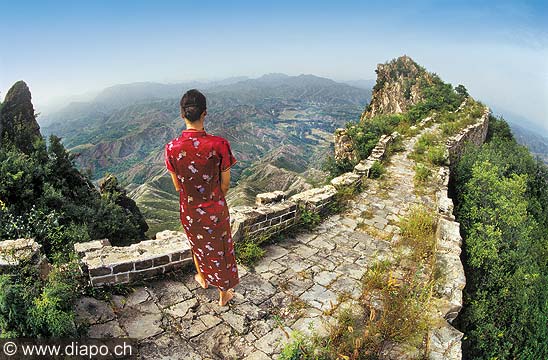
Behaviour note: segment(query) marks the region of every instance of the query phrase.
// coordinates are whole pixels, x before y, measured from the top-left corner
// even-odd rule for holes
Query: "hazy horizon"
[[[376,65],[405,54],[453,85],[464,84],[471,95],[490,106],[517,114],[548,130],[548,26],[547,5],[540,1],[528,3],[501,1],[447,3],[443,2],[421,1],[411,4],[396,1],[372,2],[279,2],[268,4],[247,1],[198,3],[130,1],[81,3],[60,1],[50,4],[23,2],[5,3],[0,18],[0,33],[11,35],[3,40],[0,55],[0,97],[19,79],[29,83],[37,110],[46,109],[54,100],[76,98],[117,84],[141,82],[176,83],[197,80],[216,80],[236,76],[258,77],[267,73],[311,74],[339,81],[374,79]]]

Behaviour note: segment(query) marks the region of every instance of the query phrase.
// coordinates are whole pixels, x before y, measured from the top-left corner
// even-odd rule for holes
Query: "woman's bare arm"
[[[176,190],[176,191],[180,191],[180,185],[176,174],[172,172],[170,172],[173,183]]]
[[[221,190],[226,197],[226,195],[230,186],[230,168],[226,170],[221,172]]]

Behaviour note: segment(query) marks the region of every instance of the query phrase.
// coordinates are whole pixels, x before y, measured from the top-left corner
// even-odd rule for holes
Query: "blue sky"
[[[3,95],[13,82],[22,79],[29,84],[38,109],[65,97],[97,90],[115,84],[142,81],[174,82],[199,79],[214,79],[242,75],[254,77],[271,72],[282,72],[292,75],[307,73],[341,80],[374,79],[376,64],[406,54],[450,83],[464,83],[472,95],[490,105],[525,117],[548,129],[548,4],[541,1],[382,1],[377,2],[357,1],[141,1],[0,1],[0,91]]]

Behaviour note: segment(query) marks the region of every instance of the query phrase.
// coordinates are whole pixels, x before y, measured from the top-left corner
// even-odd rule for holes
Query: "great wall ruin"
[[[383,136],[370,157],[356,166],[354,170],[332,180],[331,184],[305,191],[285,199],[283,193],[278,192],[258,195],[256,206],[231,208],[233,238],[236,242],[248,237],[267,236],[282,232],[297,223],[302,211],[316,212],[324,217],[323,222],[311,231],[287,237],[264,248],[265,254],[251,270],[239,264],[240,282],[230,306],[221,307],[216,303],[217,291],[214,287],[203,289],[194,281],[190,248],[183,233],[167,231],[158,234],[155,240],[148,240],[126,247],[113,247],[106,239],[76,244],[75,249],[81,257],[82,269],[93,286],[139,282],[131,294],[125,296],[113,295],[110,302],[88,297],[80,298],[76,307],[79,321],[89,325],[89,337],[128,337],[138,339],[141,358],[178,357],[189,359],[275,359],[292,331],[325,333],[341,309],[350,307],[359,311],[358,300],[361,294],[361,280],[367,268],[376,261],[393,257],[392,248],[399,237],[398,219],[405,215],[413,204],[422,204],[436,210],[439,216],[436,235],[436,260],[445,271],[444,282],[439,284],[435,310],[439,320],[429,333],[428,354],[429,359],[460,359],[462,334],[450,325],[460,311],[465,277],[460,258],[462,240],[453,213],[453,204],[448,192],[451,169],[468,142],[478,145],[484,142],[487,132],[489,113],[487,108],[482,117],[446,142],[449,165],[440,167],[433,192],[418,195],[413,186],[414,161],[408,158],[419,135],[403,140],[403,151],[393,154],[385,164],[386,174],[383,181],[368,178],[373,162],[383,160],[388,146],[399,134]],[[328,214],[326,210],[335,200],[337,192],[348,187],[356,188],[357,193],[342,214]],[[40,247],[29,240],[2,244],[2,248],[25,252],[29,245],[35,257]],[[385,349],[384,358],[406,358],[396,344]],[[1,266],[10,266],[14,261],[4,255]],[[422,132],[431,130],[426,126]]]

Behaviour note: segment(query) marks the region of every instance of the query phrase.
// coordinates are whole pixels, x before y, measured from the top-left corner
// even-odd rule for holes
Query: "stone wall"
[[[484,113],[478,122],[465,128],[446,142],[446,147],[448,152],[449,166],[441,167],[438,174],[441,181],[441,187],[436,193],[436,204],[439,217],[436,234],[437,244],[436,259],[437,267],[443,271],[441,282],[436,290],[436,306],[437,314],[440,318],[439,326],[432,329],[429,335],[429,358],[433,360],[462,359],[461,341],[464,334],[450,325],[462,309],[462,292],[466,283],[465,272],[460,258],[462,241],[460,233],[460,224],[456,222],[453,212],[454,204],[449,195],[449,185],[451,172],[467,144],[471,143],[478,146],[484,143],[487,133],[490,111],[487,107]]]
[[[490,113],[490,109],[486,107],[485,111],[479,121],[474,124],[470,125],[452,137],[447,140],[446,144],[448,151],[449,165],[452,171],[454,165],[455,165],[462,154],[467,144],[471,143],[478,146],[484,143],[487,135]]]
[[[182,267],[193,262],[190,246],[184,233],[166,230],[157,234],[155,240],[148,240],[122,247],[111,246],[107,239],[93,241],[75,244],[75,250],[81,257],[81,268],[89,277],[91,285],[97,286],[126,283],[153,277]]]
[[[234,241],[238,242],[248,238],[257,241],[288,229],[298,224],[303,211],[308,211],[323,215],[329,213],[329,206],[335,202],[338,191],[347,188],[360,189],[362,182],[368,175],[372,164],[383,159],[390,144],[400,134],[383,135],[370,156],[355,167],[354,171],[345,173],[331,180],[331,184],[310,189],[287,198],[282,191],[258,194],[255,206],[236,206],[230,208],[232,235]],[[159,275],[192,262],[192,256],[189,244],[184,233],[180,232],[164,231],[156,235],[156,240],[148,240],[125,247],[114,247],[106,240],[98,240],[76,244],[75,249],[81,258],[82,271],[89,276],[92,286],[100,286],[110,284],[126,283]]]

